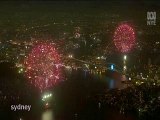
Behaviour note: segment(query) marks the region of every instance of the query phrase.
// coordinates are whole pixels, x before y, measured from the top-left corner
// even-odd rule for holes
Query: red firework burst
[[[60,81],[62,80],[62,76],[61,78],[62,73],[61,68],[62,64],[61,63],[60,56],[56,50],[56,49],[53,44],[47,43],[40,43],[42,44],[35,45],[28,56],[25,60],[24,64],[26,68],[25,72],[27,77],[31,83],[32,84],[33,84],[37,87],[41,89],[41,90],[49,88],[55,85]]]
[[[135,43],[135,33],[132,27],[127,24],[123,24],[119,25],[114,33],[114,42],[117,49],[123,53],[129,52],[133,47]]]

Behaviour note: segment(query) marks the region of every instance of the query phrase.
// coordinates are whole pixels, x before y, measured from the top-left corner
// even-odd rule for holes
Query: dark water
[[[87,97],[95,96],[101,94],[102,94],[107,90],[111,90],[117,88],[122,88],[126,86],[120,82],[122,81],[116,77],[114,76],[117,76],[117,73],[110,73],[112,74],[107,73],[95,72],[79,70],[74,70],[68,77],[68,81],[63,85],[59,87],[62,89],[55,90],[55,95],[57,92],[58,96],[57,99],[59,100],[57,106],[61,106],[60,114],[58,116],[54,114],[54,112],[58,112],[52,108],[45,111],[42,114],[41,120],[106,120],[104,119],[113,120],[135,120],[133,116],[131,115],[123,116],[125,115],[120,114],[118,110],[111,108],[108,106],[102,104],[89,98],[89,100]],[[117,77],[121,77],[120,75]],[[65,104],[64,106],[61,104]]]
[[[69,74],[68,72],[67,76],[67,80],[61,83],[52,91],[54,98],[54,100],[50,102],[53,104],[49,109],[45,109],[45,108],[41,102],[42,102],[41,97],[36,94],[36,93],[37,92],[33,93],[33,89],[28,89],[26,86],[26,90],[27,91],[22,91],[22,92],[27,94],[22,94],[21,99],[17,100],[16,100],[12,103],[12,101],[8,102],[4,108],[6,108],[6,110],[1,110],[0,108],[0,120],[104,120],[108,118],[114,120],[116,120],[120,118],[123,120],[123,115],[119,114],[119,111],[113,109],[108,107],[108,106],[101,104],[99,104],[99,101],[94,100],[94,96],[95,97],[100,94],[104,94],[106,92],[105,91],[117,88],[121,88],[122,85],[119,79],[120,79],[119,75],[118,74],[113,72],[109,73],[103,73],[90,71],[78,70],[74,70]],[[26,111],[21,111],[15,112],[10,110],[10,104],[20,104],[28,104],[32,105],[32,108],[30,112]],[[19,89],[23,90],[23,89],[25,90],[25,89],[20,86]],[[12,91],[14,90],[9,90]],[[28,92],[29,94],[26,93]]]
[[[121,89],[126,87],[125,84],[124,84],[120,81],[122,81],[122,75],[120,73],[113,71],[102,71],[104,72],[100,71],[95,71],[91,70],[89,71],[85,71],[80,69],[78,70],[72,71],[71,76],[76,76],[76,77],[72,79],[80,79],[80,78],[87,81],[88,80],[90,80],[90,83],[92,83],[92,81],[97,81],[97,82],[105,84],[108,89],[117,89],[115,88]]]

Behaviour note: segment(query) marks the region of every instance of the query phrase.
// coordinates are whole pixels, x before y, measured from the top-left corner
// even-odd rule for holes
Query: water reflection
[[[40,120],[55,120],[54,117],[54,115],[51,109],[47,109],[49,110],[44,111],[42,115],[42,119]]]
[[[106,73],[98,72],[84,72],[84,74],[83,74],[85,77],[86,79],[88,74],[88,76],[90,76],[94,77],[92,78],[98,81],[105,82],[104,84],[106,84],[108,89],[123,88],[124,86],[124,84],[122,84],[121,79],[121,75],[118,73],[114,73],[112,70],[111,75],[107,75]]]

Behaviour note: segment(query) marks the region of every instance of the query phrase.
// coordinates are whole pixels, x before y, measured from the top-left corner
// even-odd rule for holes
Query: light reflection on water
[[[49,109],[45,111],[42,113],[42,119],[40,120],[55,120],[54,117],[54,115],[51,109]]]
[[[123,88],[124,88],[124,84],[122,84],[120,78],[117,80],[113,78],[111,78],[105,75],[101,74],[101,72],[98,73],[94,72],[92,73],[87,73],[90,75],[94,76],[95,79],[102,81],[102,80],[105,81],[106,81],[106,86],[107,84],[108,89]],[[84,75],[86,78],[86,73],[87,75],[86,71]]]

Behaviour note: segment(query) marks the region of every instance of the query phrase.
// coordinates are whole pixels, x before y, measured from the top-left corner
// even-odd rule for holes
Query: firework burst
[[[135,33],[132,27],[127,24],[122,24],[120,25],[119,25],[114,33],[114,42],[116,47],[120,52],[125,53],[130,51],[133,47],[135,43]]]
[[[62,73],[61,68],[62,64],[61,61],[60,56],[56,50],[55,46],[53,44],[49,43],[41,43],[36,45],[35,45],[31,51],[26,59],[25,58],[24,64],[26,69],[25,72],[27,77],[29,81],[37,87],[42,90],[45,89],[55,86],[58,82],[62,80]]]

